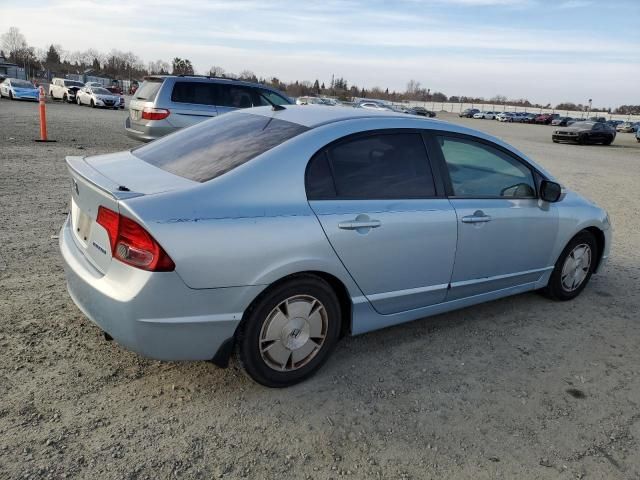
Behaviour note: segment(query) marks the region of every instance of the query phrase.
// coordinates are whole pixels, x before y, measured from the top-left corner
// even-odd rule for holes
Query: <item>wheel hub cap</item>
[[[312,296],[304,295],[297,295],[288,298],[276,306],[268,315],[261,329],[259,343],[262,360],[271,368],[280,371],[291,371],[301,368],[314,358],[322,348],[327,334],[328,320],[326,310],[321,302]]]
[[[583,283],[589,272],[591,264],[592,256],[591,248],[586,244],[580,244],[574,248],[565,260],[562,271],[561,279],[563,288],[569,292],[576,290]]]

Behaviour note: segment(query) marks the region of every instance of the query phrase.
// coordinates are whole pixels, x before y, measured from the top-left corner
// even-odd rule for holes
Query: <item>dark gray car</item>
[[[293,104],[292,100],[282,93],[263,85],[230,79],[192,76],[154,76],[146,78],[130,102],[129,115],[125,122],[126,133],[132,138],[143,141],[150,141],[182,128],[190,126],[212,117],[241,108],[249,108],[257,106],[282,105]]]

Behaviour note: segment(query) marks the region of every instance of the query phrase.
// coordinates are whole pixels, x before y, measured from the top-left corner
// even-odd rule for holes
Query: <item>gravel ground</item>
[[[37,105],[2,100],[0,110],[0,478],[150,478],[382,478],[389,479],[506,478],[640,478],[640,294],[640,198],[640,147],[630,134],[619,134],[612,147],[553,145],[550,127],[506,124],[485,120],[462,120],[444,113],[442,117],[494,133],[531,155],[570,186],[608,209],[616,232],[610,262],[576,301],[556,304],[532,292],[342,341],[326,366],[310,381],[286,390],[270,390],[254,384],[234,367],[224,370],[207,363],[166,363],[146,360],[103,340],[101,332],[78,311],[66,293],[56,238],[68,209],[69,187],[64,155],[95,154],[134,147],[122,131],[126,112],[101,111],[56,103],[48,107],[50,137],[58,143],[37,144]]]

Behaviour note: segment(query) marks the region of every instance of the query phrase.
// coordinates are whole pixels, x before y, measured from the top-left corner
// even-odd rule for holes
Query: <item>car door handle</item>
[[[492,220],[491,216],[487,215],[481,215],[476,214],[468,216],[462,217],[461,221],[464,223],[483,223],[488,222]]]
[[[346,222],[341,222],[338,224],[338,228],[346,230],[354,230],[362,228],[377,228],[381,226],[381,222],[378,220],[371,220],[363,221],[353,220]]]

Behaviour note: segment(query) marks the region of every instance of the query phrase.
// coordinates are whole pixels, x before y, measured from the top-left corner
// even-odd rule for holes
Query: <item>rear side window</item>
[[[171,98],[171,102],[209,105],[217,105],[218,89],[218,85],[211,82],[176,82],[173,88]]]
[[[398,134],[379,134],[353,138],[329,147],[326,156],[317,155],[311,160],[306,173],[306,183],[307,195],[310,200],[316,200],[334,197],[345,199],[397,199],[435,197],[435,187],[424,144],[421,135],[416,133],[400,133]]]
[[[145,162],[182,177],[199,182],[204,182],[220,176],[249,161],[261,154],[308,130],[305,126],[265,116],[242,113],[231,113],[210,119],[132,150],[133,154]]]
[[[157,94],[163,82],[161,79],[154,79],[152,80],[145,80],[139,88],[135,91],[134,99],[141,100],[150,101],[154,101]]]

